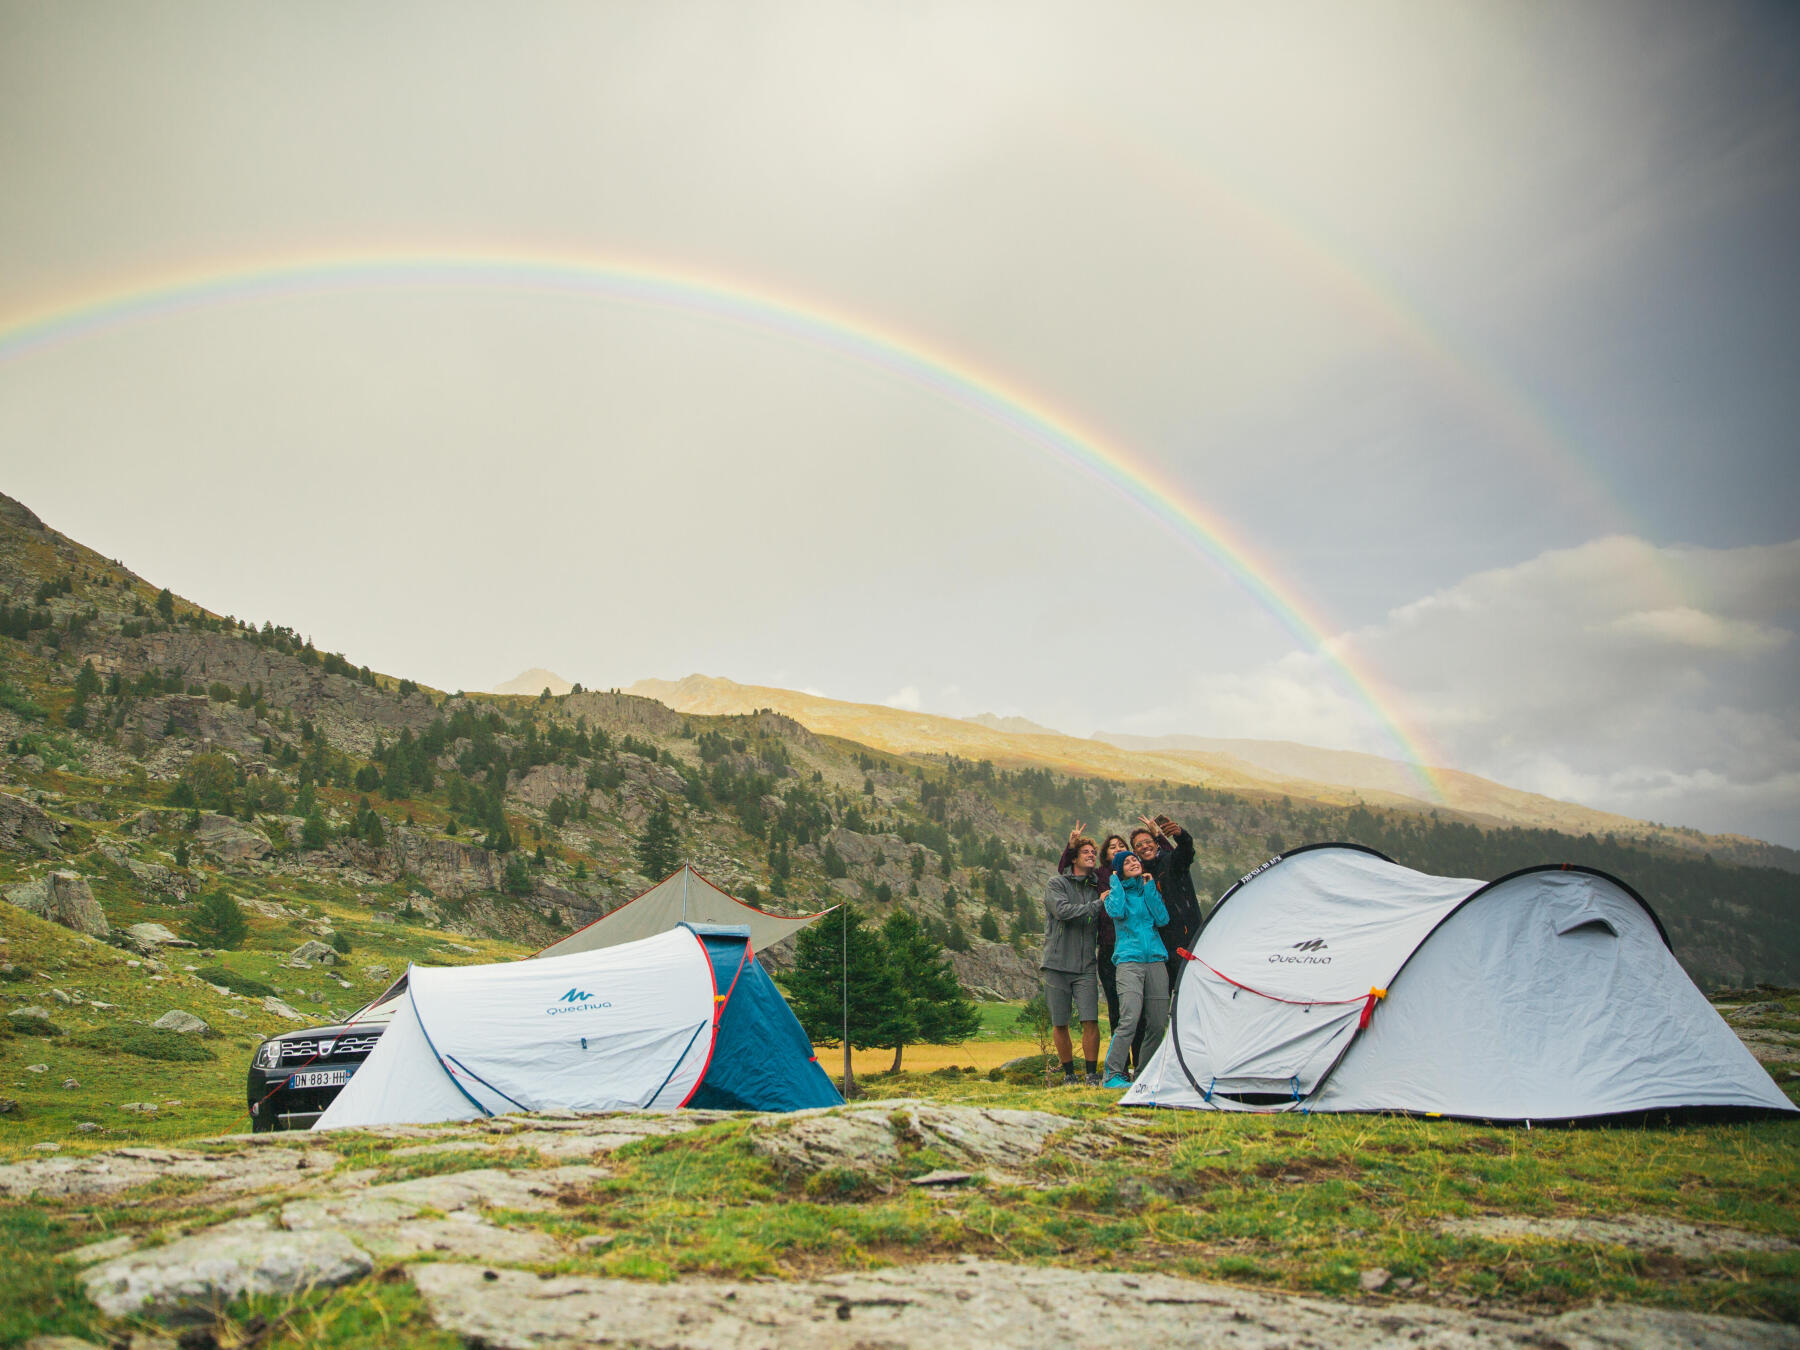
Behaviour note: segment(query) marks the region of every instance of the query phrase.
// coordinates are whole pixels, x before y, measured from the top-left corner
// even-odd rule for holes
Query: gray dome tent
[[[1221,898],[1189,955],[1163,1045],[1123,1098],[1124,1105],[1226,1110],[1391,1111],[1492,1120],[1569,1121],[1699,1109],[1727,1113],[1796,1113],[1796,1109],[1676,963],[1661,923],[1628,885],[1595,869],[1555,865],[1525,869],[1489,883],[1420,874],[1360,845],[1321,843],[1278,856],[1245,877]]]

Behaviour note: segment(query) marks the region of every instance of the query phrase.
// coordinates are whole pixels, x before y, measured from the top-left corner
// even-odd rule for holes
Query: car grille
[[[301,1039],[281,1042],[281,1056],[283,1063],[320,1058],[355,1058],[367,1056],[378,1042],[380,1033],[370,1035],[347,1035],[339,1037]]]

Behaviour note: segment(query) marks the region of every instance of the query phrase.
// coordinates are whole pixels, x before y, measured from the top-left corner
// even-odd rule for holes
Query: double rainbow
[[[1004,428],[1130,499],[1145,513],[1217,565],[1303,647],[1319,655],[1341,687],[1370,712],[1429,798],[1442,801],[1443,793],[1417,733],[1408,729],[1376,676],[1328,639],[1329,624],[1228,522],[1135,454],[1047,399],[966,358],[882,323],[837,311],[814,301],[659,263],[540,252],[444,249],[398,253],[316,252],[181,273],[107,289],[25,314],[0,317],[0,363],[117,327],[236,301],[386,286],[421,288],[478,287],[560,292],[696,314],[817,347],[881,371]]]

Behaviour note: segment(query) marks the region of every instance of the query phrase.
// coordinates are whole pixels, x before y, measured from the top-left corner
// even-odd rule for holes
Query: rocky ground
[[[34,1158],[0,1167],[0,1214],[35,1237],[3,1328],[35,1348],[360,1344],[373,1307],[391,1344],[507,1347],[912,1345],[1148,1342],[1200,1346],[1800,1346],[1795,1319],[1800,1230],[1791,1189],[1733,1225],[1670,1215],[1499,1213],[1438,1197],[1439,1214],[1389,1198],[1387,1266],[1356,1258],[1356,1223],[1374,1223],[1344,1185],[1358,1157],[1379,1157],[1417,1123],[1318,1121],[1278,1157],[1261,1158],[1270,1123],[1155,1113],[1120,1119],[1097,1093],[1035,1094],[1045,1109],[904,1097],[760,1119],[713,1112],[541,1116],[317,1134],[242,1136]],[[1332,1279],[1305,1278],[1298,1293],[1219,1254],[1248,1247],[1175,1222],[1214,1209],[1233,1186],[1274,1185],[1288,1224],[1269,1241],[1350,1261],[1346,1297],[1320,1297]],[[1519,1280],[1478,1295],[1468,1273],[1523,1262],[1662,1273],[1662,1295],[1626,1304],[1604,1286]],[[1481,1160],[1539,1152],[1528,1136],[1443,1125],[1445,1156]],[[1767,1167],[1792,1168],[1792,1143],[1741,1128],[1728,1140],[1746,1180],[1768,1187]],[[1664,1131],[1649,1151],[1691,1156],[1714,1140]],[[1707,1312],[1749,1284],[1760,1318]],[[1559,1162],[1569,1178],[1603,1164],[1598,1152],[1578,1147]],[[1311,1201],[1335,1208],[1332,1238],[1306,1218]],[[1120,1222],[1131,1212],[1152,1217],[1148,1230]],[[1666,1296],[1684,1280],[1701,1296]],[[1518,1203],[1500,1187],[1483,1198]]]

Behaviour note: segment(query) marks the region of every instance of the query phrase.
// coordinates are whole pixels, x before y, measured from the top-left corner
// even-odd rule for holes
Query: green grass
[[[169,1062],[199,1062],[216,1060],[217,1056],[199,1037],[152,1026],[127,1024],[95,1027],[79,1033],[72,1044],[110,1054],[129,1054],[143,1059]]]
[[[976,1004],[981,1021],[980,1028],[974,1039],[981,1040],[1006,1040],[1029,1039],[1030,1031],[1022,1030],[1015,1024],[1024,1002],[986,1002]]]
[[[195,974],[208,983],[222,986],[247,997],[259,998],[276,994],[275,987],[223,965],[211,965],[199,969]]]

